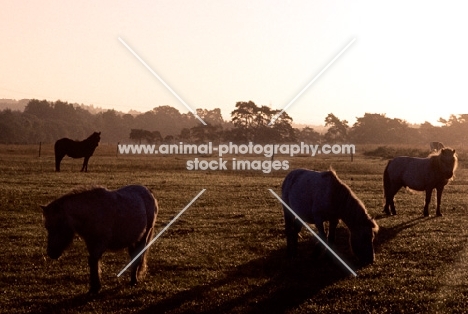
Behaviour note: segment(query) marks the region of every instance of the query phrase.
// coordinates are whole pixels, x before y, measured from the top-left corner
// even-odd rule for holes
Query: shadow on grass
[[[329,252],[318,258],[315,253],[317,248],[315,239],[311,238],[299,242],[298,252],[299,256],[294,259],[287,259],[285,240],[282,248],[271,251],[267,254],[226,270],[219,278],[203,284],[193,285],[187,290],[170,293],[163,299],[153,299],[154,303],[132,308],[140,313],[233,313],[282,313],[292,310],[317,297],[324,303],[323,295],[318,296],[323,290],[342,280],[353,279],[353,275],[338,261]],[[108,302],[130,296],[126,294],[116,297],[126,288],[118,286],[112,289],[103,289],[98,296],[79,295],[53,304],[43,304],[41,310],[51,313],[64,311],[62,309],[93,308],[93,303]],[[392,227],[381,226],[379,233],[374,243],[376,251],[403,231],[430,221],[435,217],[417,217],[400,223]],[[349,234],[347,228],[337,228],[335,252],[355,271],[359,270],[349,248]],[[138,290],[130,293],[132,299],[148,299],[148,290]],[[194,274],[181,272],[180,276],[187,278]],[[159,272],[165,273],[164,266]],[[387,218],[377,217],[380,221]]]
[[[140,313],[162,313],[166,312],[183,313],[226,313],[230,312],[249,313],[281,313],[299,306],[327,287],[340,280],[354,276],[328,252],[319,257],[314,257],[314,248],[313,241],[301,241],[298,248],[299,257],[292,259],[286,259],[286,247],[270,252],[267,256],[254,259],[225,272],[223,278],[176,293],[169,297],[140,311]],[[347,247],[348,233],[346,229],[342,228],[337,230],[337,242]],[[338,247],[337,250],[344,260],[352,259],[350,253],[346,254],[346,248]],[[349,266],[353,263],[346,262]]]
[[[313,241],[301,241],[298,249],[300,257],[290,261],[286,257],[286,247],[273,251],[267,256],[252,260],[226,272],[224,278],[204,285],[200,285],[178,293],[146,308],[141,313],[149,312],[206,313],[222,313],[231,312],[254,313],[281,313],[296,308],[318,294],[327,287],[341,280],[349,279],[353,277],[347,269],[329,253],[320,258],[314,257]],[[391,228],[382,227],[375,242],[376,249],[382,246],[403,231],[419,224],[431,221],[434,217],[419,217],[401,223]],[[351,268],[357,271],[359,269],[354,262],[355,261],[349,249],[348,240],[349,235],[347,229],[340,227],[337,231],[337,246],[336,251]]]
[[[379,231],[377,236],[374,241],[374,249],[377,253],[381,246],[386,243],[397,237],[398,234],[407,229],[409,229],[419,224],[428,222],[438,217],[434,216],[426,217],[421,216],[411,219],[407,221],[404,221],[392,227],[387,227],[383,226],[382,227],[378,220],[387,219],[392,219],[393,216],[381,215],[375,218],[379,226]]]
[[[75,312],[79,309],[83,309],[90,305],[95,302],[98,303],[102,301],[114,298],[119,292],[123,287],[119,286],[111,289],[103,289],[99,294],[95,294],[91,295],[87,293],[78,294],[69,298],[64,299],[58,302],[51,301],[38,302],[32,306],[34,313],[60,313]]]

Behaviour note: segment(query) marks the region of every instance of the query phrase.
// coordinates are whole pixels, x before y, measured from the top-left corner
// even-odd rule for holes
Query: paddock
[[[46,144],[42,144],[42,155],[38,157],[38,146],[4,145],[0,147],[0,169],[2,184],[0,188],[0,240],[5,244],[0,255],[0,312],[18,313],[66,311],[71,313],[137,311],[181,313],[192,312],[287,312],[296,313],[357,311],[386,312],[461,312],[468,306],[466,279],[468,275],[466,260],[468,253],[466,225],[468,221],[466,196],[468,181],[464,152],[455,147],[459,156],[459,167],[454,180],[444,190],[443,217],[421,217],[422,197],[416,197],[410,192],[401,191],[397,195],[399,215],[388,217],[383,215],[382,173],[387,162],[386,158],[363,156],[366,147],[357,147],[353,162],[348,156],[290,157],[275,156],[275,160],[289,160],[290,169],[273,171],[267,174],[260,171],[188,171],[184,164],[196,156],[116,156],[115,146],[102,143],[92,159],[92,172],[78,173],[82,160],[64,160],[67,164],[59,174],[54,171],[53,150]],[[43,227],[39,204],[44,204],[80,185],[106,185],[110,190],[129,184],[141,184],[151,188],[158,200],[160,208],[155,229],[156,234],[202,189],[207,190],[153,245],[148,260],[148,272],[142,285],[130,287],[127,276],[117,277],[118,272],[129,262],[127,254],[106,252],[103,258],[103,286],[99,295],[91,299],[86,297],[89,273],[84,242],[77,239],[57,262],[46,257],[46,232]],[[327,170],[331,164],[341,178],[364,203],[370,215],[375,218],[380,228],[374,243],[376,262],[372,265],[358,269],[356,279],[329,256],[316,260],[312,255],[315,238],[305,230],[301,231],[297,259],[286,259],[286,244],[281,204],[270,194],[269,188],[280,194],[282,182],[289,170],[300,168]],[[341,257],[348,262],[352,260],[346,228],[341,222],[337,228],[336,245]]]

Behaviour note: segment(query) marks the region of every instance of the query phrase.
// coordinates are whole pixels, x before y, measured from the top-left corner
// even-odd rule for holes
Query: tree
[[[140,145],[142,140],[146,140],[148,144],[149,143],[153,143],[158,134],[157,133],[142,129],[131,129],[131,131],[129,137],[130,139],[138,141]],[[159,133],[159,138],[161,138],[161,136]]]
[[[232,132],[239,140],[249,141],[261,143],[267,142],[294,141],[294,132],[291,125],[292,119],[285,111],[276,119],[275,123],[271,126],[268,125],[274,116],[275,117],[281,110],[273,110],[266,106],[259,107],[251,101],[247,102],[237,102],[235,110],[231,112],[231,123],[240,131]]]
[[[324,136],[327,141],[332,142],[345,142],[348,138],[348,131],[349,127],[348,125],[348,121],[344,120],[339,120],[334,114],[330,113],[325,119],[325,126],[329,128]]]
[[[185,141],[183,140],[187,141],[190,141],[191,139],[191,134],[190,129],[187,128],[183,128],[181,131],[179,136],[178,137],[180,140]]]
[[[221,129],[223,128],[219,125],[215,126],[210,124],[205,125],[199,125],[191,128],[190,131],[191,135],[190,137],[197,143],[212,142],[219,139]]]
[[[208,124],[210,124],[214,126],[222,126],[226,123],[222,117],[220,108],[216,108],[212,110],[202,109],[197,109],[196,112],[198,116],[202,119]]]
[[[51,118],[53,110],[53,107],[45,100],[40,101],[36,99],[32,99],[26,106],[23,113],[33,115],[43,119]]]
[[[446,125],[441,127],[439,134],[442,138],[444,143],[447,145],[457,145],[464,144],[468,142],[468,114],[461,114],[457,116],[452,114],[447,121],[441,117],[438,121]]]
[[[383,144],[406,143],[413,143],[417,142],[419,137],[418,130],[409,127],[408,123],[400,119],[394,118],[392,119],[385,116],[385,114],[374,114],[367,113],[362,117],[358,118],[351,131],[350,136],[355,143],[376,143]]]
[[[296,138],[300,141],[312,143],[318,143],[321,141],[321,137],[320,133],[319,133],[312,128],[307,126],[301,130],[297,129],[295,129],[296,133]]]

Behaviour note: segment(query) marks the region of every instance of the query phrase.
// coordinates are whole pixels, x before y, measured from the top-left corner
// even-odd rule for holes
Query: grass
[[[421,217],[424,197],[421,193],[399,191],[396,202],[398,215],[391,217],[382,216],[382,190],[381,175],[387,160],[356,154],[353,162],[343,157],[304,157],[288,158],[290,169],[302,167],[324,171],[331,165],[365,204],[370,214],[376,218],[380,231],[375,241],[376,261],[373,265],[357,270],[358,276],[354,277],[338,262],[329,256],[313,258],[314,237],[305,230],[301,232],[298,259],[287,260],[282,211],[279,203],[267,190],[271,188],[279,194],[282,180],[288,171],[274,171],[267,175],[259,171],[187,171],[184,164],[192,156],[145,156],[115,157],[115,147],[101,145],[90,160],[89,173],[80,173],[82,160],[64,159],[61,173],[54,173],[52,147],[44,144],[39,159],[37,146],[0,146],[0,240],[3,245],[0,255],[0,312],[17,313],[41,312],[46,313],[325,313],[462,313],[468,305],[468,245],[466,189],[468,173],[461,161],[454,181],[446,187],[442,202],[443,217],[436,218],[433,203],[430,218]],[[203,189],[208,189],[154,244],[149,253],[149,273],[140,285],[130,288],[128,272],[121,276],[116,276],[129,260],[126,252],[106,252],[103,258],[103,290],[97,297],[87,297],[88,281],[87,252],[83,242],[78,238],[57,262],[45,257],[46,232],[43,227],[39,205],[47,203],[77,186],[94,184],[103,185],[112,189],[128,184],[143,184],[152,189],[160,204],[160,211],[156,227],[160,230]],[[337,252],[346,262],[355,267],[348,245],[348,230],[341,224],[337,231]]]

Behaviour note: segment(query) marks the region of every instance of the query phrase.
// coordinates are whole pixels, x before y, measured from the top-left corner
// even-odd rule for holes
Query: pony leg
[[[384,171],[383,178],[383,184],[385,201],[384,210],[383,210],[387,215],[391,215],[390,211],[390,207],[393,200],[394,195],[395,194],[391,193],[392,188],[392,183],[389,176],[388,169],[390,163],[389,161]]]
[[[336,233],[336,229],[338,224],[338,220],[330,220],[329,222],[328,239],[328,244],[332,245],[335,243]]]
[[[432,189],[427,189],[426,192],[425,203],[423,213],[424,217],[430,216],[429,215],[429,207],[432,195]]]
[[[101,266],[100,257],[89,256],[88,261],[88,262],[90,269],[90,288],[88,293],[90,294],[94,294],[98,293],[101,288]]]
[[[440,208],[441,200],[442,193],[444,189],[444,186],[443,186],[436,188],[437,194],[437,203],[436,212],[436,216],[442,216]]]
[[[130,284],[134,286],[141,280],[143,279],[146,273],[147,268],[146,261],[146,256],[148,252],[148,249],[138,257],[134,262],[131,267],[131,280]],[[144,248],[146,243],[146,238],[143,238],[142,240],[135,244],[128,247],[128,252],[132,261]]]
[[[315,225],[318,231],[318,235],[326,244],[327,240],[327,235],[325,232],[324,226],[324,222],[320,219],[316,217],[314,217]],[[322,255],[326,250],[323,246],[322,243],[317,243],[315,247],[314,248],[312,255],[315,257],[321,257]],[[334,241],[333,237],[335,236],[332,236],[333,241]]]
[[[149,247],[144,253],[140,255],[138,259],[133,263],[131,270],[131,285],[135,285],[145,277],[147,269],[147,256],[149,252]],[[132,260],[135,256],[141,252],[147,244],[152,240],[154,228],[150,228],[145,238],[144,238],[134,246],[133,245],[128,248],[129,254]]]
[[[82,167],[81,172],[87,172],[88,161],[90,157],[90,156],[86,157],[85,156],[84,161]]]
[[[142,256],[141,262],[138,268],[136,274],[136,279],[141,280],[145,277],[147,269],[147,257],[149,253],[149,248],[142,254],[141,258]],[[151,228],[147,234],[145,243],[143,243],[143,245],[142,249],[147,245],[149,244],[153,237],[154,228]]]
[[[389,206],[390,208],[390,203],[388,199],[386,197],[386,199],[383,212],[388,215],[392,214],[390,212]]]
[[[317,226],[319,236],[326,242],[327,240],[327,235],[325,231],[323,223],[325,223],[324,222],[315,218],[314,217],[314,221],[316,221],[315,226],[316,224],[316,228]]]
[[[392,215],[396,215],[396,210],[394,201],[394,197],[393,196],[390,202],[390,208]]]
[[[395,203],[394,202],[394,197],[401,187],[401,186],[396,187],[396,186],[391,187],[393,188],[388,188],[386,191],[385,196],[386,202],[384,208],[384,212],[388,215],[396,215]]]
[[[131,266],[130,271],[131,269],[131,280],[130,284],[134,286],[138,283],[138,278],[137,273],[139,268],[142,261],[142,254],[135,260]],[[128,252],[130,256],[130,258],[132,261],[139,252],[138,249],[141,245],[133,245],[129,247],[128,248]]]
[[[60,172],[60,164],[65,155],[59,154],[56,153],[55,156],[55,168],[56,172]]]
[[[393,190],[392,193],[388,192],[385,196],[385,200],[384,213],[386,213],[388,215],[396,215],[395,205],[394,198],[396,193],[393,193]]]
[[[285,229],[286,236],[287,242],[287,256],[290,258],[297,256],[298,235],[303,225],[287,210],[289,209],[284,209]]]

